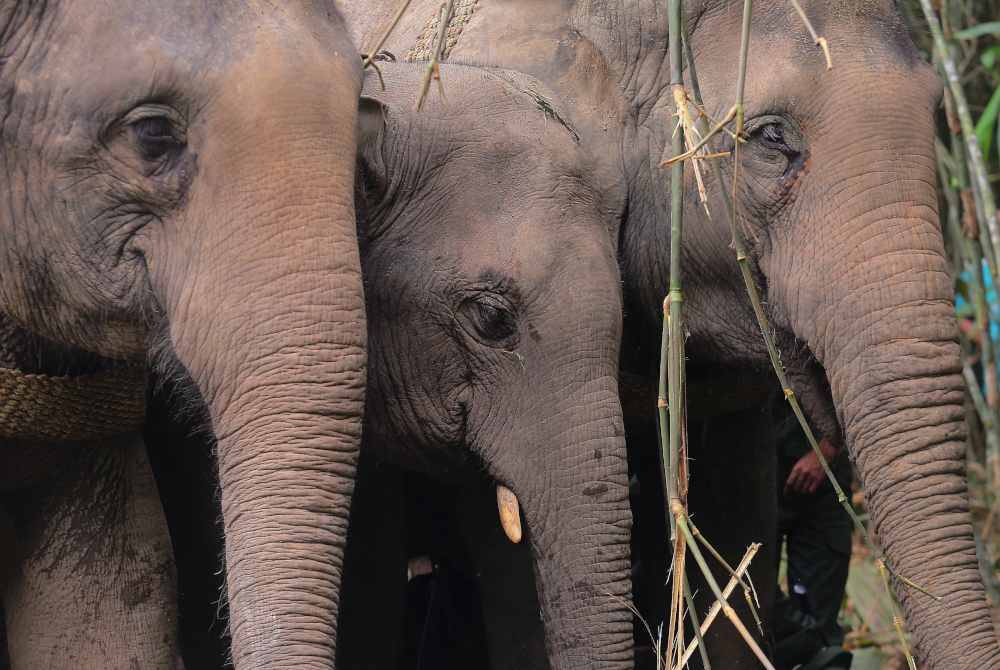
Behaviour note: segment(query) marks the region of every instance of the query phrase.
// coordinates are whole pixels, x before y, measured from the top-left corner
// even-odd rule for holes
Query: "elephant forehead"
[[[494,211],[480,210],[470,215],[466,224],[449,236],[462,274],[468,277],[477,277],[485,270],[502,269],[528,293],[541,291],[555,278],[579,272],[577,279],[597,280],[613,274],[608,259],[612,258],[605,229],[598,218],[584,208],[564,206],[532,209],[527,207],[503,208]]]
[[[200,82],[223,74],[236,63],[278,43],[290,47],[307,32],[318,34],[323,23],[314,21],[309,28],[298,3],[290,3],[291,10],[257,2],[202,2],[198,0],[133,0],[116,4],[111,14],[106,3],[93,1],[58,3],[39,19],[32,46],[14,77],[16,91],[37,97],[47,97],[65,113],[91,114],[97,109],[156,96],[166,91],[198,94],[193,88]],[[330,25],[340,21],[334,13]]]

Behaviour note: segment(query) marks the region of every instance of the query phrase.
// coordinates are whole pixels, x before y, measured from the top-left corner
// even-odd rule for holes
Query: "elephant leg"
[[[749,571],[760,600],[760,613],[768,637],[767,619],[772,609],[776,585],[776,459],[771,415],[765,402],[759,407],[703,418],[693,417],[688,429],[691,448],[689,502],[691,518],[703,534],[732,566],[736,566],[752,541],[764,544],[752,563]],[[735,670],[760,668],[759,664],[732,624],[721,615],[705,637],[712,666]],[[715,599],[690,558],[688,572],[699,613],[703,616]],[[737,588],[729,599],[740,618],[765,650],[769,649],[756,626],[741,589]],[[728,582],[729,575],[704,551],[720,589]]]
[[[3,592],[11,665],[16,668],[128,668],[175,668],[178,662],[176,638],[176,589],[171,547],[158,495],[141,436],[130,434],[99,444],[87,443],[72,447],[73,453],[49,480],[5,497],[16,535],[16,564]]]
[[[491,670],[549,670],[545,644],[545,630],[540,617],[531,549],[527,540],[515,545],[508,540],[499,522],[494,483],[485,481],[463,488],[458,494],[455,507],[463,537],[479,580],[490,665]]]
[[[407,570],[406,551],[406,511],[404,507],[403,473],[393,467],[378,465],[370,455],[371,451],[362,447],[352,505],[345,558],[345,568],[341,596],[336,666],[342,670],[393,670],[398,664],[405,607]]]

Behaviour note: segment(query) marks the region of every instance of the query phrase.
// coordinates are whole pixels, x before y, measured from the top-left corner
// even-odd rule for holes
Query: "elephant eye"
[[[129,135],[135,149],[143,160],[150,163],[157,163],[180,152],[186,144],[184,121],[180,113],[169,105],[148,103],[137,107],[126,115],[121,125]]]
[[[753,129],[749,134],[750,138],[769,150],[776,151],[788,158],[793,158],[799,154],[797,150],[791,146],[792,142],[788,136],[785,125],[779,121],[774,122],[766,122]]]
[[[146,117],[138,120],[130,125],[140,152],[146,161],[156,161],[175,151],[183,145],[175,135],[171,121],[165,117]]]
[[[518,323],[516,315],[513,309],[503,297],[490,294],[481,294],[463,301],[460,309],[462,321],[468,323],[466,330],[478,340],[488,346],[502,348],[512,348],[516,343],[516,338],[518,331]]]

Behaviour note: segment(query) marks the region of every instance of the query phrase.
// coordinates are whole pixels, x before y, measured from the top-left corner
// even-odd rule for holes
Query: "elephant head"
[[[358,173],[365,195],[358,198],[369,327],[370,370],[364,447],[380,445],[384,457],[439,474],[465,460],[477,464],[518,497],[533,555],[549,659],[554,669],[627,668],[632,664],[632,619],[628,610],[630,517],[621,409],[617,393],[617,364],[621,317],[619,281],[610,229],[618,203],[605,201],[585,169],[590,157],[545,86],[522,74],[451,64],[442,65],[443,98],[432,88],[423,111],[413,112],[425,65],[382,63],[385,92],[373,74],[366,79],[360,114],[361,152]]]
[[[218,448],[234,662],[237,668],[332,667],[343,543],[362,420],[366,356],[364,306],[353,202],[357,101],[360,85],[357,54],[333,5],[320,2],[213,2],[133,0],[116,4],[7,1],[0,3],[0,138],[4,183],[0,195],[0,309],[28,332],[110,358],[140,358],[153,351],[158,362],[187,374],[207,405]]]

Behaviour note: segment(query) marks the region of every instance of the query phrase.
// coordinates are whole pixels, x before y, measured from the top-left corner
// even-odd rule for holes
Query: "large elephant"
[[[154,1],[56,3],[0,1],[0,160],[5,178],[0,193],[0,361],[7,394],[2,401],[4,485],[19,486],[6,475],[37,470],[53,489],[32,492],[27,505],[10,495],[3,540],[15,536],[19,553],[4,594],[14,667],[172,667],[175,662],[170,554],[142,443],[134,437],[77,445],[37,445],[38,428],[67,421],[58,403],[52,413],[11,422],[11,411],[27,396],[44,406],[46,390],[65,382],[31,375],[96,375],[106,396],[91,397],[94,420],[103,416],[102,397],[122,396],[118,361],[152,359],[162,375],[189,380],[190,395],[204,398],[218,450],[233,663],[238,668],[328,668],[333,667],[340,577],[351,492],[361,433],[366,359],[365,313],[353,199],[359,58],[332,2]],[[142,378],[131,387],[143,398]]]
[[[913,46],[895,4],[889,0],[802,3],[813,24],[829,41],[835,65],[831,72],[786,1],[755,2],[750,42],[746,138],[736,201],[755,272],[798,394],[812,420],[824,434],[842,430],[865,485],[873,528],[894,569],[939,594],[938,601],[896,582],[920,663],[929,668],[1000,668],[1000,654],[977,567],[964,474],[963,393],[950,283],[937,216],[932,121],[941,85]],[[645,0],[616,3],[469,0],[457,3],[444,52],[450,60],[495,64],[533,74],[565,101],[568,117],[597,157],[600,183],[621,183],[611,198],[622,202],[618,235],[625,291],[627,343],[657,337],[669,270],[669,178],[660,167],[676,122],[669,85],[665,3]],[[735,264],[718,184],[708,177],[710,219],[687,188],[684,263],[689,354],[693,365],[766,367],[766,355]],[[691,0],[684,3],[691,45],[708,113],[720,119],[733,104],[742,3],[723,0]],[[437,2],[414,0],[384,47],[404,57],[423,58],[436,33]],[[346,3],[346,12],[358,44],[372,45],[398,3]],[[639,368],[648,379],[655,378],[657,347],[640,347]],[[728,385],[732,377],[724,374],[715,385]],[[720,150],[733,146],[723,135]]]

